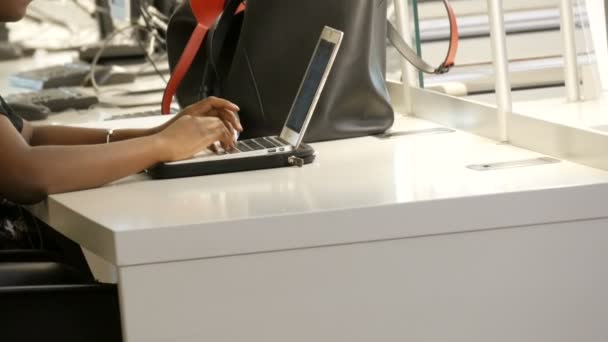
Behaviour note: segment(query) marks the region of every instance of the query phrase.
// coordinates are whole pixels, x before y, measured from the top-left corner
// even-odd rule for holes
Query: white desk
[[[30,58],[25,58],[9,61],[4,61],[0,63],[0,88],[2,96],[6,96],[10,94],[31,91],[27,89],[15,87],[12,86],[9,80],[9,76],[16,73],[49,66],[52,65],[59,65],[71,62],[78,56],[75,52],[53,53],[48,53],[42,52]]]
[[[303,167],[160,181],[137,175],[98,189],[50,196],[45,203],[34,208],[38,215],[56,229],[116,267],[126,342],[173,341],[468,341],[605,341],[608,337],[608,272],[603,262],[608,259],[608,222],[605,201],[608,196],[608,173],[564,161],[556,164],[488,172],[469,171],[465,165],[534,157],[538,154],[460,132],[450,134],[407,136],[381,141],[373,137],[314,144],[319,156],[314,164]],[[431,123],[401,116],[395,124],[396,131],[436,127]],[[158,117],[110,123],[119,126],[154,124]]]
[[[124,67],[135,73],[145,68],[146,73],[137,77],[136,82],[101,87],[101,92],[97,94],[100,103],[89,109],[83,110],[69,109],[60,113],[53,113],[45,120],[31,122],[36,125],[60,124],[65,125],[73,125],[104,121],[115,115],[129,114],[152,110],[159,109],[165,82],[157,74],[149,74],[150,66],[147,62],[141,65],[129,65]],[[31,58],[27,58],[11,61],[0,62],[0,94],[4,96],[16,93],[31,92],[34,90],[12,86],[9,80],[9,76],[18,72],[73,62],[78,62],[76,52],[48,53],[41,52]],[[80,91],[96,94],[92,87],[80,88]],[[159,67],[164,70],[161,64],[167,61],[158,61]]]

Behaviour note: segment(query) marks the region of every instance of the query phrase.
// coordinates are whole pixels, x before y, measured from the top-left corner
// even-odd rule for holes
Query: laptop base
[[[158,179],[165,179],[189,177],[218,174],[284,167],[293,166],[299,166],[312,163],[315,158],[315,152],[313,148],[306,144],[301,144],[297,150],[283,153],[276,153],[260,156],[210,161],[201,160],[188,163],[170,165],[166,164],[159,164],[145,171],[153,178]]]

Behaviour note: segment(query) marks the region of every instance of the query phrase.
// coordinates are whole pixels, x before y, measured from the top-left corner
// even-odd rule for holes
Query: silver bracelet
[[[114,129],[109,129],[107,130],[106,139],[106,143],[108,144],[110,143],[110,139],[114,132]]]

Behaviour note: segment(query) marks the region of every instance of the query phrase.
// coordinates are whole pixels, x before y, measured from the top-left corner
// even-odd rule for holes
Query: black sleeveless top
[[[20,133],[23,127],[23,119],[14,113],[12,109],[10,107],[0,95],[0,115],[3,115],[7,117]]]
[[[25,210],[18,205],[4,199],[0,198],[0,249],[15,249],[30,248],[34,246],[36,238],[32,236],[31,229],[27,228],[32,226],[31,218]],[[23,119],[13,112],[9,105],[4,100],[0,95],[0,115],[5,115],[20,133],[23,128]],[[4,149],[0,146],[0,150]]]

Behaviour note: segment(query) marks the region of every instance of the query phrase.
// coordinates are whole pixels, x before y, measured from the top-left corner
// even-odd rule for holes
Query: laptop
[[[242,165],[236,160],[241,160],[249,165],[248,170],[252,169],[252,158],[271,160],[273,159],[264,158],[274,154],[278,155],[297,150],[300,146],[311,118],[313,114],[335,59],[343,38],[343,32],[334,29],[326,26],[323,30],[314,51],[286,121],[279,136],[270,136],[237,141],[235,150],[225,151],[218,147],[219,153],[214,153],[209,150],[203,151],[186,160],[165,163],[158,165],[166,171],[173,167],[185,166],[189,164],[196,164],[198,169],[204,169],[206,163],[224,161],[232,163],[223,163],[222,172],[243,171]],[[256,168],[262,169],[268,167],[261,161]],[[234,169],[226,168],[230,164]],[[177,178],[185,175],[176,175]]]

